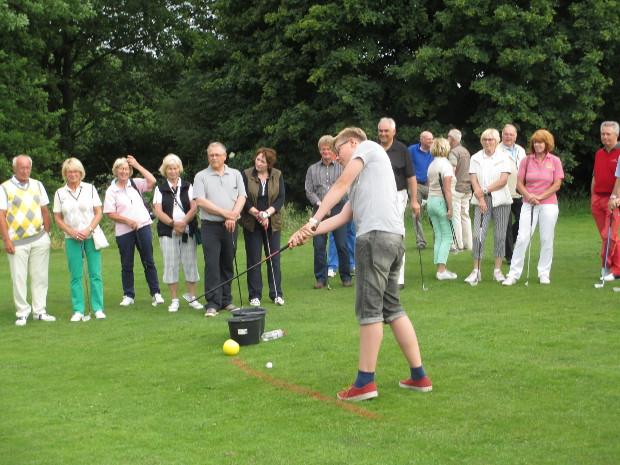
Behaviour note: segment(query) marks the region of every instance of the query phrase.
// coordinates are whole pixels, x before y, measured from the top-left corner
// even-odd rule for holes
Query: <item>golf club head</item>
[[[422,287],[423,291],[428,291],[428,289],[424,284]]]
[[[476,280],[469,283],[471,284],[469,285],[473,286],[477,286],[478,284],[478,280]]]
[[[613,287],[613,291],[616,292],[620,292],[620,287]]]
[[[82,322],[85,322],[90,321],[91,317],[90,313],[89,315],[86,315],[82,317]]]
[[[185,300],[189,303],[191,303],[195,300],[190,293],[184,293],[182,296],[184,300]]]
[[[594,286],[596,288],[603,288],[604,286],[604,282],[602,283],[595,283]]]
[[[526,286],[529,286],[529,281],[527,281],[523,284]]]

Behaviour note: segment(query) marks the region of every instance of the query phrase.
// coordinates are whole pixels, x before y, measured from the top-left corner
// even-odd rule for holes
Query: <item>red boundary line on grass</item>
[[[332,403],[340,407],[367,418],[377,418],[378,415],[346,402],[330,398],[316,391],[294,385],[290,383],[276,379],[268,375],[254,369],[250,367],[238,358],[233,358],[233,363],[242,369],[247,373],[252,376],[260,378],[278,387],[286,388],[292,391],[302,393],[321,401]]]

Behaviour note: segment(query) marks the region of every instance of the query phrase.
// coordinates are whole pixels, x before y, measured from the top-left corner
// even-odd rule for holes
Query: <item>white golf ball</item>
[[[274,367],[273,366],[272,362],[268,362],[266,365],[266,368],[270,369],[270,368]]]

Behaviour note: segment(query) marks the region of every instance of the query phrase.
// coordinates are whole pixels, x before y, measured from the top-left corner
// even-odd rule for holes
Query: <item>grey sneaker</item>
[[[231,303],[226,306],[222,308],[222,310],[231,311],[239,310],[239,307],[238,307],[232,303]]]
[[[213,308],[208,308],[206,311],[204,316],[207,317],[215,317],[218,313],[217,309]]]

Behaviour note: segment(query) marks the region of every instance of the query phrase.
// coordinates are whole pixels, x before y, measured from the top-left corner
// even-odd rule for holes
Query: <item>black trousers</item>
[[[204,270],[204,284],[205,292],[226,281],[230,280],[234,276],[233,271],[233,261],[236,250],[238,228],[236,227],[233,233],[227,231],[223,223],[217,223],[204,220],[201,223],[201,232],[203,253],[205,265]],[[206,308],[212,308],[221,309],[232,303],[231,288],[231,282],[206,294],[205,298],[207,302]]]
[[[511,214],[515,216],[513,221],[510,217],[507,226],[506,234],[505,251],[505,257],[508,262],[512,259],[514,244],[517,238],[519,229],[519,222],[520,214],[522,206],[522,198],[512,198],[513,202],[511,205]]]
[[[253,231],[244,229],[244,234],[247,262],[247,269],[260,261],[264,250],[265,257],[269,256],[269,252],[274,253],[280,249],[281,231],[272,231],[271,226],[265,232],[264,228],[257,223]],[[277,297],[283,297],[281,282],[280,254],[279,253],[266,262],[267,268],[267,280],[269,288],[269,297],[272,301]],[[247,276],[247,282],[249,297],[250,300],[256,298],[261,299],[263,286],[262,275],[262,267],[256,267],[248,271]],[[267,246],[266,237],[269,241],[269,249]]]

